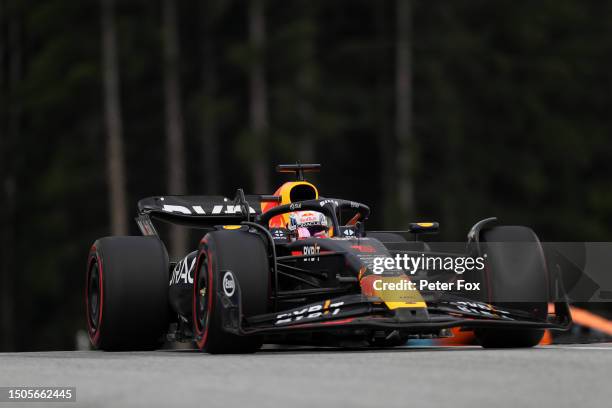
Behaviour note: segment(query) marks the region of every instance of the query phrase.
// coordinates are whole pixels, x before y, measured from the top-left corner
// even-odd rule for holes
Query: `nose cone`
[[[390,310],[394,310],[403,308],[416,309],[426,309],[427,305],[420,293],[415,286],[406,275],[392,276],[386,276],[371,274],[362,278],[360,282],[362,294],[368,297],[380,299]]]

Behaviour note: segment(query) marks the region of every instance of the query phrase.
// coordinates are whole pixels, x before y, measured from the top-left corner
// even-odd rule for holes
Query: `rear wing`
[[[156,231],[152,224],[151,219],[155,219],[174,224],[197,228],[211,228],[216,225],[231,224],[238,224],[243,221],[249,221],[252,217],[261,214],[262,203],[280,201],[279,197],[267,195],[245,195],[240,188],[233,201],[223,196],[178,196],[174,195],[149,197],[142,199],[138,202],[138,216],[136,220],[141,231],[145,235],[156,235]]]

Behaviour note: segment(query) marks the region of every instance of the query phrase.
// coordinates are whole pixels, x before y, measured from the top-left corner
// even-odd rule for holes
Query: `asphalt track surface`
[[[549,346],[523,350],[486,350],[474,347],[431,348],[427,347],[409,347],[389,350],[301,349],[265,350],[254,355],[242,356],[214,356],[188,350],[118,353],[77,351],[18,353],[0,353],[0,386],[77,386],[77,403],[58,404],[31,403],[0,403],[0,408],[7,406],[26,407],[174,407],[181,406],[209,408],[214,407],[419,407],[608,407],[612,406],[612,343],[604,344]]]

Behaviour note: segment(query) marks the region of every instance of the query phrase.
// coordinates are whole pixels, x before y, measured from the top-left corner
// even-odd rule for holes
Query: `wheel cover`
[[[206,325],[208,316],[208,298],[209,294],[208,281],[207,260],[204,255],[197,276],[195,295],[196,295],[196,322],[198,330],[202,332],[206,329]]]

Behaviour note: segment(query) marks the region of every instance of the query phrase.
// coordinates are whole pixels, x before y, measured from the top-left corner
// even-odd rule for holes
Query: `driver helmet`
[[[329,228],[327,218],[324,214],[316,211],[297,211],[289,214],[289,220],[288,229],[297,239],[301,239],[311,237],[328,237],[328,232]]]

